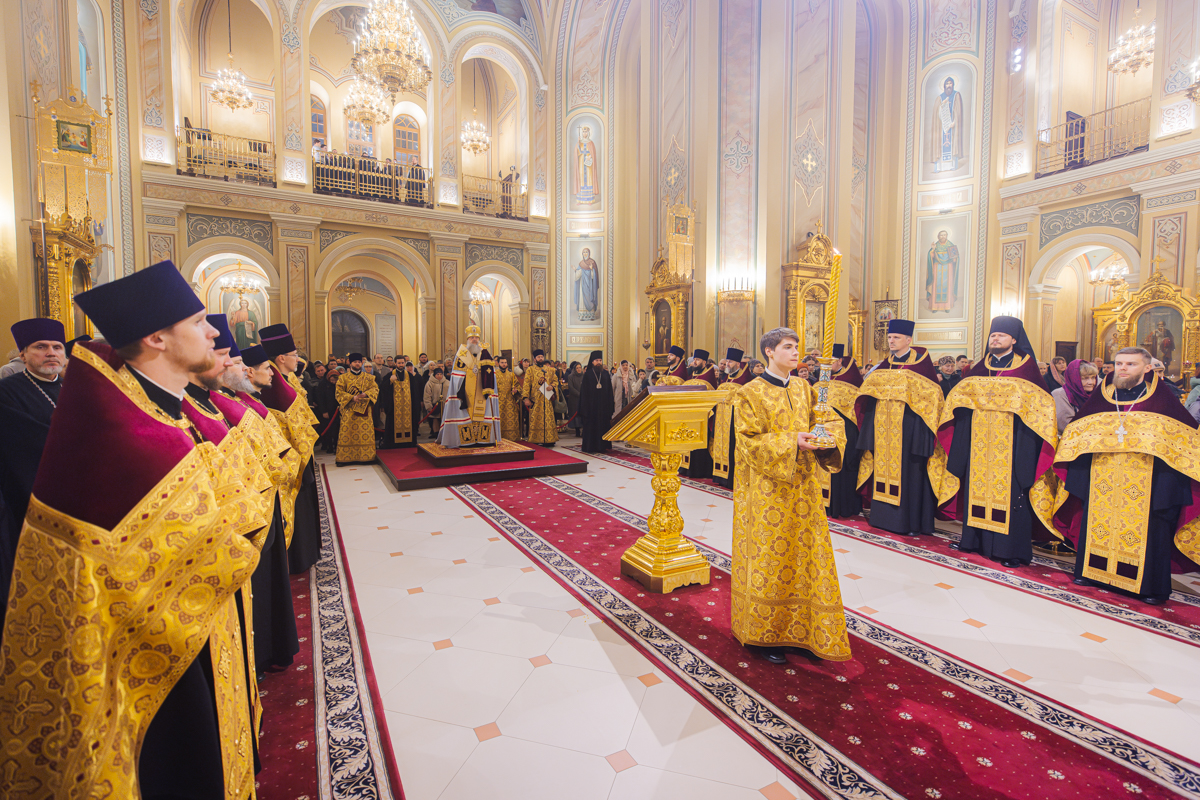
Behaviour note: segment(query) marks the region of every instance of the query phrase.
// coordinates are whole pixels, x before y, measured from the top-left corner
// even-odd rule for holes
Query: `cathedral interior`
[[[829,359],[834,344],[862,373],[888,362],[895,322],[912,321],[910,344],[950,381],[988,358],[997,319],[1015,321],[1050,389],[1089,369],[1102,381],[1127,348],[1144,348],[1183,408],[1200,376],[1200,0],[10,0],[0,65],[0,309],[6,363],[26,357],[11,324],[36,317],[62,322],[65,340],[106,335],[73,298],[170,261],[210,315],[224,315],[236,350],[268,346],[273,327],[291,335],[301,366],[322,365],[313,387],[362,353],[398,415],[386,378],[403,354],[420,376],[472,359],[468,339],[508,366],[520,434],[549,471],[429,483],[420,463],[390,467],[367,424],[370,458],[343,458],[325,439],[335,420],[310,387],[320,560],[290,580],[300,647],[293,666],[260,675],[259,770],[246,798],[733,800],[803,798],[1200,797],[1200,567],[1182,556],[1157,603],[1080,582],[1070,536],[1038,542],[1018,566],[956,550],[965,522],[939,512],[934,530],[892,536],[871,512],[828,516],[829,562],[853,657],[840,662],[788,655],[785,668],[751,656],[730,631],[745,486],[697,475],[694,449],[679,480],[665,455],[669,422],[659,443],[612,410],[623,443],[594,453],[573,418],[589,413],[530,389],[537,351],[567,375],[600,351],[607,382],[618,385],[621,363],[667,375],[673,348],[720,364],[768,360],[759,340],[780,326],[795,331],[799,352]],[[642,590],[620,552],[675,523],[703,563],[704,585]],[[16,738],[0,746],[0,796],[44,796],[20,784]],[[423,392],[413,391],[404,454],[433,438]],[[1200,436],[1183,419],[1177,457],[1200,478]],[[558,447],[534,437],[529,416],[546,401]],[[399,421],[382,419],[372,400],[381,446],[400,443]],[[0,680],[0,724],[24,715]],[[3,658],[20,660],[7,638],[23,602],[13,588]],[[676,519],[656,517],[668,494]]]

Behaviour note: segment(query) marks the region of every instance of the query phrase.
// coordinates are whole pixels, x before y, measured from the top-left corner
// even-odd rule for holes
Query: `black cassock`
[[[395,442],[395,423],[393,386],[389,373],[387,377],[376,376],[376,382],[379,388],[379,395],[374,407],[375,418],[374,423],[377,428],[383,428],[381,449],[394,448],[398,446]],[[397,380],[404,380],[403,370],[399,370]]]
[[[53,382],[39,381],[24,371],[0,380],[0,417],[3,433],[0,437],[0,629],[2,627],[18,540],[48,433],[52,414],[62,385],[61,379]]]
[[[830,496],[826,511],[828,518],[845,518],[862,514],[862,498],[857,483],[861,452],[858,448],[859,430],[853,419],[848,418],[839,411],[834,409],[843,422],[846,436],[845,456],[841,471],[830,475]]]
[[[1032,559],[1032,539],[1034,528],[1034,514],[1028,493],[1037,478],[1037,468],[1043,440],[1013,414],[1013,450],[1011,456],[1012,475],[1008,525],[1008,533],[1004,534],[970,526],[964,520],[962,537],[959,546],[962,551],[977,551],[989,559],[1000,560],[1018,559],[1027,565]],[[959,408],[954,411],[954,436],[947,462],[947,470],[960,479],[959,507],[962,518],[967,519],[965,511],[970,483],[970,456],[973,414],[971,409]]]
[[[1146,548],[1141,586],[1134,594],[1143,597],[1151,596],[1166,599],[1172,591],[1171,561],[1174,550],[1174,539],[1181,510],[1192,503],[1191,481],[1187,476],[1177,471],[1158,458],[1154,458]],[[1077,554],[1074,578],[1082,578],[1086,549],[1090,493],[1090,473],[1092,454],[1083,454],[1068,465],[1066,487],[1069,492],[1083,501],[1079,536],[1076,544]]]
[[[936,450],[937,439],[921,418],[906,405],[902,425],[901,501],[898,506],[876,500],[872,502],[869,521],[872,526],[903,535],[914,533],[933,534],[937,504],[927,472],[928,460]],[[874,423],[876,403],[873,397],[868,399],[862,427],[858,435],[857,449],[875,451]]]
[[[303,474],[302,484],[295,503],[295,528],[288,551],[289,568],[292,575],[307,572],[319,559],[321,544],[321,533],[319,519],[319,508],[314,463],[314,459],[310,457]]]
[[[611,448],[611,442],[604,440],[603,436],[609,430],[615,409],[615,402],[610,372],[603,368],[589,367],[584,371],[578,406],[578,413],[582,421],[582,451],[592,453],[607,451]]]

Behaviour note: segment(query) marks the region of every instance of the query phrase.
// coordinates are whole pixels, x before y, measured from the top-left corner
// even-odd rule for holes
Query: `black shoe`
[[[1004,559],[1000,562],[1003,567],[1009,568],[1013,568],[1020,567],[1022,563],[1019,559]]]
[[[1166,602],[1164,598],[1157,596],[1144,596],[1139,599],[1145,604],[1155,606],[1162,605]]]
[[[947,546],[951,549],[957,551],[964,552],[959,542],[952,542]]]
[[[1098,585],[1095,581],[1082,577],[1078,577],[1073,579],[1073,584],[1080,586],[1094,586]]]
[[[770,647],[762,647],[756,646],[752,649],[758,655],[770,663],[778,665],[783,665],[787,663],[786,656],[782,648]]]

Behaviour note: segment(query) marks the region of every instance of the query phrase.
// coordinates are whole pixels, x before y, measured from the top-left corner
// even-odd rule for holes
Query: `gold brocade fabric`
[[[552,367],[547,365],[540,368],[533,364],[525,373],[522,392],[523,398],[532,401],[532,406],[529,410],[529,434],[526,440],[538,444],[558,442],[558,432],[552,399],[559,392],[557,371]],[[544,395],[540,388],[543,384],[548,386],[555,391],[549,398]]]
[[[407,376],[403,381],[397,380],[391,383],[391,387],[393,394],[393,413],[394,443],[399,444],[411,443],[414,439],[414,432],[412,428],[412,391],[411,382],[414,376]]]
[[[1082,576],[1119,588],[1136,592],[1141,585],[1146,553],[1154,457],[1143,453],[1095,453],[1090,468],[1090,492],[1086,543]]]
[[[486,416],[487,397],[491,396],[491,391],[483,388],[481,378],[481,369],[485,366],[491,366],[493,362],[471,353],[466,345],[461,345],[456,354],[454,366],[454,372],[463,374],[464,382],[464,388],[467,399],[467,405],[463,410],[468,412],[472,420],[477,422],[484,421]]]
[[[869,478],[874,470],[873,498],[899,506],[902,457],[903,406],[909,406],[936,437],[944,399],[940,386],[912,370],[896,369],[878,369],[867,375],[857,394],[877,398],[874,428],[876,452],[864,451],[859,472],[859,486]],[[947,453],[938,443],[926,464],[933,493],[940,501],[949,486],[953,486],[952,496],[958,489],[957,481],[946,469]],[[887,400],[901,405],[885,404]],[[880,422],[885,413],[887,422]]]
[[[901,499],[903,452],[903,424],[905,403],[895,400],[880,400],[876,402],[875,419],[874,475],[872,494],[873,501],[883,502],[899,506]]]
[[[851,655],[843,607],[818,473],[841,469],[846,433],[841,418],[825,421],[826,429],[835,437],[836,449],[820,455],[798,448],[797,433],[810,430],[818,422],[814,413],[815,391],[804,381],[792,379],[786,389],[758,379],[743,387],[735,399],[734,420],[736,439],[732,584],[732,631],[741,644],[802,647],[827,660],[849,660]]]
[[[301,408],[296,410],[308,425],[313,425],[319,424],[308,403],[308,396],[301,380],[295,371],[286,376],[286,381],[294,390],[302,402]]]
[[[517,441],[520,437],[520,405],[521,385],[514,373],[510,370],[504,371],[496,370],[495,375],[500,420],[501,424],[502,438],[511,441]]]
[[[286,543],[289,547],[294,530],[294,509],[307,461],[301,454],[300,450],[293,446],[289,437],[290,431],[286,414],[271,409],[268,416],[263,422],[288,448],[280,455],[283,472],[283,482],[279,486],[279,496]]]
[[[335,389],[336,400],[341,410],[341,424],[335,459],[337,463],[368,462],[375,458],[375,432],[372,414],[372,405],[378,398],[379,387],[373,376],[364,372],[357,374],[348,372],[339,378]],[[354,399],[357,394],[367,395],[362,399]]]
[[[966,524],[985,530],[1008,535],[1011,498],[1013,435],[1013,421],[1010,413],[988,410],[974,411],[971,424],[970,461],[970,483],[967,494]]]
[[[250,744],[249,696],[241,666],[244,658],[233,595],[250,577],[259,559],[254,546],[227,526],[205,458],[194,449],[110,531],[62,514],[32,498],[18,547],[0,657],[6,666],[0,674],[0,714],[4,727],[0,772],[7,800],[31,798],[138,798],[136,761],[147,727],[169,692],[206,642],[211,644],[227,798],[246,798],[253,793],[253,759]]]
[[[1063,433],[1055,458],[1057,464],[1065,465],[1085,454],[1092,453],[1095,459],[1099,454],[1118,454],[1139,453],[1159,458],[1169,466],[1196,481],[1200,481],[1200,453],[1196,445],[1197,431],[1184,423],[1156,413],[1134,411],[1118,415],[1115,411],[1093,414],[1069,424]],[[1193,561],[1200,561],[1200,516],[1177,530],[1174,538],[1175,544],[1183,554]],[[1060,485],[1055,504],[1058,508],[1065,502],[1067,493],[1064,485]],[[1143,538],[1148,530],[1148,515],[1139,519]],[[1098,518],[1089,508],[1089,531]],[[1123,442],[1119,441],[1117,430],[1123,425],[1125,432]],[[1093,491],[1092,502],[1097,497]]]
[[[718,387],[716,391],[722,394],[722,398],[714,408],[714,431],[711,446],[714,477],[726,479],[730,477],[730,462],[729,443],[735,398],[742,386],[738,384],[726,383]]]
[[[975,376],[964,379],[952,389],[943,406],[940,423],[944,425],[953,421],[955,409],[964,408],[973,410],[973,437],[984,413],[992,424],[1005,427],[1007,434],[997,430],[988,434],[996,449],[990,451],[995,455],[976,455],[976,442],[972,442],[970,473],[973,483],[977,483],[975,475],[994,475],[987,494],[1006,509],[1010,499],[1007,486],[1002,492],[999,485],[1002,468],[996,461],[1004,459],[1004,482],[1011,482],[1011,459],[1012,415],[1016,416],[1040,438],[1057,448],[1058,442],[1057,422],[1053,398],[1045,391],[1025,380],[1003,376]],[[1058,479],[1050,467],[1037,477],[1029,493],[1034,513],[1049,531],[1057,533],[1052,521],[1058,484]],[[944,503],[959,492],[959,480],[946,472],[940,491],[934,483],[938,503]],[[968,522],[972,526],[1007,534],[1007,521],[1001,526],[997,522],[990,527],[976,520],[972,503]],[[1001,422],[992,413],[1002,414],[1006,422]],[[998,441],[997,437],[1007,437],[1008,444]]]
[[[828,404],[850,420],[856,420],[855,405],[859,392],[859,388],[845,381],[830,381],[828,385]]]

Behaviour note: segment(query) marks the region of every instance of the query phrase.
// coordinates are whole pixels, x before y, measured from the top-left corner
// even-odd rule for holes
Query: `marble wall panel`
[[[965,52],[977,54],[979,31],[979,3],[974,0],[924,0],[923,25],[924,64],[928,64],[937,57],[952,52]]]
[[[1151,264],[1153,271],[1162,273],[1168,281],[1177,285],[1183,285],[1183,275],[1187,213],[1177,213],[1153,218]]]
[[[826,184],[828,178],[829,146],[827,102],[831,60],[829,48],[831,4],[794,0],[791,7],[790,66],[790,85],[789,150],[787,154],[792,180],[788,199],[790,224],[786,251],[790,260],[796,248],[816,226],[817,221],[828,217],[829,202]]]

